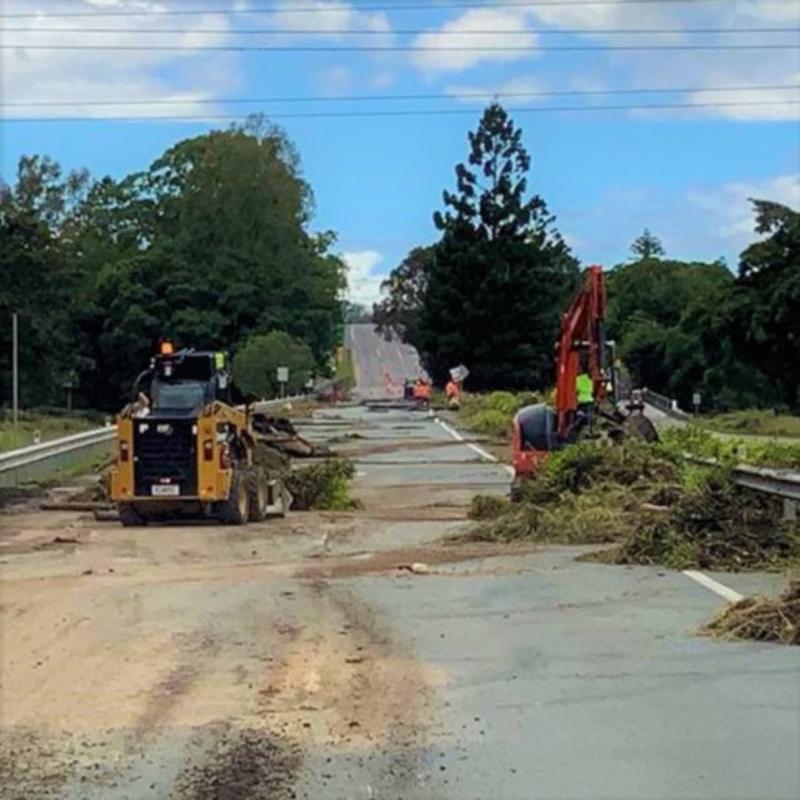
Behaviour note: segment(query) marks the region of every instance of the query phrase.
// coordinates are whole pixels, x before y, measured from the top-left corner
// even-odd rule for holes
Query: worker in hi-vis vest
[[[586,371],[577,375],[576,382],[576,386],[577,404],[579,408],[582,406],[593,406],[594,402],[594,383],[590,375]]]
[[[576,376],[576,386],[577,410],[575,424],[575,434],[586,426],[591,430],[594,408],[594,383],[590,375],[587,372],[583,371]]]

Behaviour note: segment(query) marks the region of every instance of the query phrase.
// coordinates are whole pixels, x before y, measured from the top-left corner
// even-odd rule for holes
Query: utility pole
[[[19,404],[19,377],[18,373],[19,369],[18,348],[18,314],[13,312],[12,317],[12,393],[13,415],[13,423],[15,430],[18,426]]]

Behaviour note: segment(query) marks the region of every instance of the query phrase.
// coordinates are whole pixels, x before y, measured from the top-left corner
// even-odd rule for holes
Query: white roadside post
[[[286,395],[286,390],[289,378],[289,367],[277,367],[277,380],[280,386],[280,398],[283,399]]]

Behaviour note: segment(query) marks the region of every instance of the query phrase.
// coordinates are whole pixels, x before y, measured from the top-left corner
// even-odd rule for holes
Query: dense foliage
[[[442,238],[432,247],[413,250],[386,282],[387,299],[376,307],[373,318],[385,329],[394,328],[419,349],[425,366],[437,382],[444,380],[449,369],[461,363],[469,365],[471,388],[520,388],[541,385],[551,379],[553,344],[561,307],[577,279],[577,264],[553,225],[554,220],[541,196],[527,196],[531,159],[522,143],[522,133],[499,104],[491,104],[484,113],[477,130],[469,134],[470,150],[468,163],[456,166],[457,192],[444,191],[445,211],[433,217]]]
[[[298,157],[283,133],[255,118],[243,127],[214,132],[177,143],[145,170],[119,180],[107,178],[92,183],[84,172],[64,176],[58,166],[46,158],[22,158],[15,183],[0,185],[0,349],[10,352],[10,312],[20,315],[22,379],[21,392],[24,404],[61,403],[65,381],[77,382],[76,403],[89,407],[116,409],[160,337],[172,337],[178,346],[236,351],[249,336],[281,330],[308,345],[318,367],[324,368],[342,333],[341,291],[345,280],[344,264],[330,253],[334,235],[309,233],[314,197],[301,175]],[[0,369],[0,397],[9,397],[10,374],[5,358]]]
[[[616,268],[610,275],[609,329],[620,346],[620,352],[636,383],[678,399],[688,409],[694,392],[700,392],[705,409],[768,406],[800,408],[800,213],[774,203],[754,200],[757,233],[765,237],[742,252],[738,278],[722,263],[683,262],[648,256]],[[644,252],[636,243],[633,250]]]

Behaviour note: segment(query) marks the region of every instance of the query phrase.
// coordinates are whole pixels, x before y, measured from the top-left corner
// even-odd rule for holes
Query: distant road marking
[[[482,458],[490,462],[495,463],[499,463],[499,459],[475,443],[466,442],[464,438],[460,433],[438,417],[434,420],[456,440],[464,443]],[[513,469],[507,465],[502,465],[509,474],[513,475]]]
[[[684,570],[683,574],[709,590],[722,597],[732,603],[738,602],[744,598],[744,596],[730,588],[720,583],[701,572],[693,570]]]

